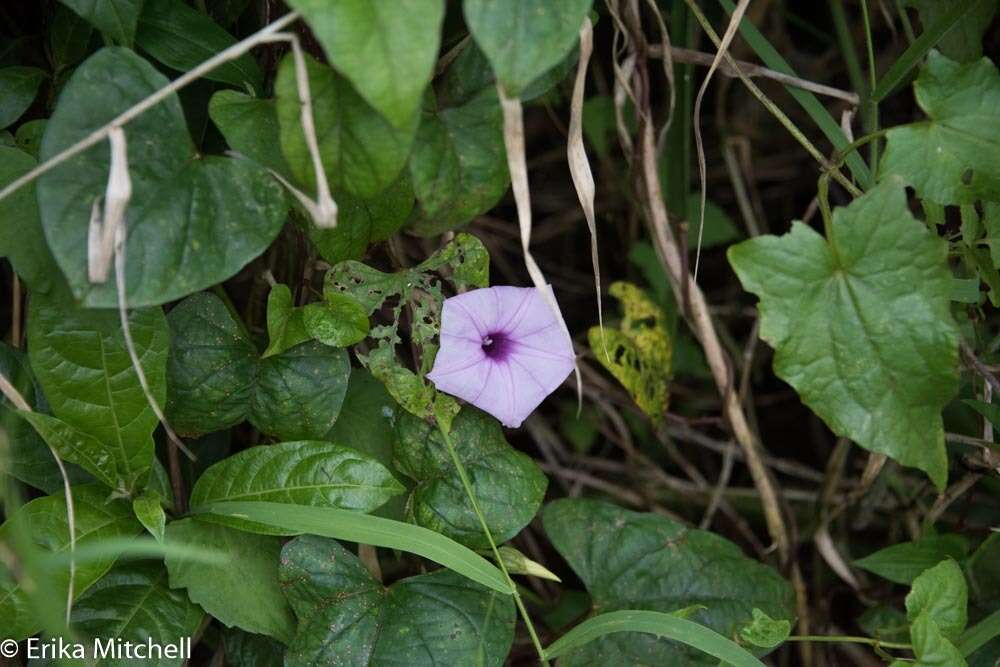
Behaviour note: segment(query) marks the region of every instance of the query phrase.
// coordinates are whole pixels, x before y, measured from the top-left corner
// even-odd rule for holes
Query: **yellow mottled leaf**
[[[642,411],[655,421],[659,421],[666,411],[669,401],[668,384],[671,368],[672,346],[666,323],[666,314],[638,286],[625,282],[617,282],[610,285],[609,292],[622,303],[624,316],[617,328],[604,327],[603,336],[600,327],[592,327],[588,333],[588,342],[597,359],[628,391]]]

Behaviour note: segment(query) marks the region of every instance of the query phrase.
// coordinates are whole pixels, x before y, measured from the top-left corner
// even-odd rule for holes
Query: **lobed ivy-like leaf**
[[[950,312],[951,276],[947,263],[948,245],[910,215],[904,190],[897,181],[890,180],[834,212],[828,239],[798,221],[784,237],[762,236],[730,247],[728,257],[744,287],[760,297],[761,337],[775,348],[774,372],[797,390],[801,398],[836,433],[850,438],[866,449],[888,455],[902,464],[924,470],[939,489],[945,487],[948,470],[941,411],[957,390],[958,333]]]
[[[513,642],[515,612],[512,598],[482,586],[446,569],[407,578],[387,587],[373,578],[360,560],[334,540],[305,535],[288,543],[282,551],[280,574],[282,585],[300,623],[286,654],[287,667],[306,665],[361,665],[396,664],[417,667],[439,665],[502,666]]]
[[[1000,134],[1000,117],[995,113],[1000,101],[1000,74],[994,64],[986,58],[967,64],[959,64],[932,50],[914,85],[916,100],[929,119],[891,129],[888,133],[886,151],[879,170],[879,179],[884,182],[889,176],[898,175],[923,198],[942,205],[970,204],[981,199],[1000,200],[1000,151],[996,150],[996,139]]]
[[[793,619],[795,614],[793,588],[772,569],[745,557],[736,545],[712,533],[689,528],[661,515],[628,511],[605,502],[583,499],[561,499],[547,505],[543,512],[544,529],[554,546],[582,581],[591,595],[595,613],[634,608],[667,613],[694,606],[689,619],[730,638],[751,622],[754,608],[775,619]],[[562,657],[562,666],[639,664],[717,665],[717,660],[681,644],[638,633],[621,633],[602,637]]]

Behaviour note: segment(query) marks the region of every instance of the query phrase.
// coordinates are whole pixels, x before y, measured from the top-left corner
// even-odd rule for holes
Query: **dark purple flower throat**
[[[503,361],[509,354],[511,350],[512,342],[505,332],[492,332],[485,335],[482,341],[482,348],[487,357],[495,361]]]

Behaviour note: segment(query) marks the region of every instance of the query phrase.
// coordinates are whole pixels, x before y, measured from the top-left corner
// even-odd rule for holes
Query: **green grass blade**
[[[229,555],[225,552],[204,547],[179,544],[162,544],[151,538],[115,538],[94,542],[77,547],[74,552],[64,551],[41,557],[44,567],[58,567],[72,560],[79,565],[114,557],[121,560],[149,558],[160,558],[170,555],[206,564],[223,565],[229,562]]]
[[[927,27],[920,35],[893,64],[879,82],[872,94],[872,98],[876,103],[887,97],[904,81],[911,70],[919,64],[927,53],[966,15],[988,0],[974,0],[966,4],[960,3],[954,3],[950,11],[941,16],[939,20]]]
[[[992,639],[1000,634],[1000,610],[997,610],[964,632],[959,639],[957,647],[964,657],[969,656]]]
[[[425,528],[397,521],[340,509],[266,502],[223,502],[199,508],[198,513],[246,520],[268,525],[291,534],[310,534],[410,552],[431,560],[496,591],[511,595],[511,589],[500,571],[481,556],[464,546],[440,534]]]
[[[703,625],[667,613],[635,610],[621,610],[598,615],[581,623],[546,649],[546,657],[552,659],[607,634],[618,632],[643,632],[653,634],[686,644],[735,667],[764,667],[763,663],[737,644]]]
[[[837,150],[842,150],[850,144],[837,122],[815,96],[810,92],[791,86],[785,86],[789,93],[802,107],[826,137]],[[741,23],[740,33],[768,68],[793,76],[798,76],[790,65],[748,19],[744,18]],[[855,150],[847,156],[846,163],[854,177],[866,191],[874,184],[871,172],[859,153]],[[718,0],[730,16],[734,8],[733,0]]]

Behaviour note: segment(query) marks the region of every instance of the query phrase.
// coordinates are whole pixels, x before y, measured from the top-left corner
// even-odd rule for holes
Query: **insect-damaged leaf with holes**
[[[605,327],[603,331],[597,325],[588,331],[588,342],[595,357],[629,392],[636,404],[655,422],[659,422],[666,412],[669,402],[668,385],[671,369],[672,348],[666,315],[641,289],[631,283],[617,282],[610,285],[609,292],[621,302],[625,314],[618,328]]]
[[[32,367],[56,418],[88,437],[76,437],[63,430],[63,435],[78,443],[75,455],[66,457],[108,482],[114,480],[113,487],[121,491],[133,491],[147,478],[154,451],[152,435],[159,421],[149,404],[129,355],[117,310],[80,309],[72,303],[67,295],[36,295],[29,302],[28,332],[29,356]],[[169,344],[166,319],[159,308],[130,310],[129,324],[136,351],[154,399],[162,406],[166,393],[166,369]],[[48,419],[46,426],[59,427]]]
[[[442,665],[478,665],[496,667],[503,665],[513,640],[515,613],[512,597],[486,588],[447,569],[400,580],[387,587],[372,577],[361,561],[335,540],[304,535],[286,544],[282,551],[280,574],[282,585],[298,619],[298,630],[286,653],[285,664],[289,667],[324,664],[433,666]]]
[[[488,58],[497,77],[509,96],[519,96],[525,87],[562,60],[576,43],[580,28],[592,5],[592,0],[564,0],[555,3],[544,0],[464,0],[463,5],[466,21],[474,39]]]
[[[305,55],[317,138],[322,163],[331,187],[362,198],[371,198],[392,184],[405,166],[417,124],[417,118],[399,128],[392,125],[367,104],[346,79],[340,76],[331,68]],[[289,53],[280,64],[275,85],[282,151],[299,186],[306,191],[315,191],[315,173],[301,124],[301,105],[297,86],[293,56]]]
[[[346,350],[329,347],[315,341],[308,341],[264,359],[259,359],[257,351],[219,298],[210,293],[200,293],[187,298],[170,312],[171,348],[167,372],[168,380],[167,417],[179,433],[197,435],[227,428],[247,419],[261,431],[284,440],[320,439],[330,430],[340,411],[350,373],[350,364]]]
[[[1000,116],[996,112],[1000,102],[1000,74],[993,63],[985,58],[962,66],[933,50],[913,87],[917,102],[928,116],[927,120],[895,128],[888,132],[886,153],[880,167],[880,181],[891,175],[898,175],[922,197],[943,205],[970,204],[981,199],[1000,200],[1000,151],[996,145],[1000,134]]]
[[[129,306],[155,305],[172,301],[229,278],[266,249],[281,228],[288,210],[280,187],[264,168],[251,161],[197,154],[176,94],[131,121],[125,128],[133,195],[126,214],[128,229],[126,273],[127,299]],[[77,298],[90,307],[117,308],[115,280],[93,285],[88,280],[87,242],[92,203],[106,191],[110,158],[107,142],[101,142],[40,177],[37,188],[42,224],[51,250]],[[168,79],[135,53],[122,47],[103,48],[79,66],[63,90],[43,138],[40,161],[54,157],[147,96],[169,84]]]
[[[664,612],[694,608],[688,619],[702,624],[729,638],[740,629],[752,622],[755,608],[778,620],[795,618],[794,594],[790,585],[772,569],[747,558],[735,544],[710,532],[693,529],[658,514],[632,512],[598,500],[564,499],[550,503],[543,511],[544,528],[553,545],[585,585],[592,598],[595,611],[604,612],[625,609],[641,609]],[[560,664],[567,667],[617,665],[717,665],[719,661],[675,642],[640,633],[618,633],[602,637],[563,657]]]
[[[391,323],[373,327],[369,335],[375,343],[368,354],[358,354],[359,359],[377,379],[381,381],[395,400],[409,412],[423,418],[435,416],[453,417],[460,409],[454,399],[435,390],[424,378],[431,367],[437,350],[434,340],[440,329],[440,311],[445,297],[439,270],[455,290],[488,286],[489,276],[489,255],[482,243],[474,236],[462,233],[418,266],[393,273],[384,273],[359,262],[351,261],[342,262],[327,273],[324,291],[328,294],[347,294],[360,302],[370,315],[381,309],[387,300],[393,299]],[[415,373],[396,357],[395,347],[401,340],[398,334],[399,322],[407,305],[412,309],[410,340],[420,352],[419,370]]]
[[[96,484],[73,486],[76,549],[80,549],[106,541],[128,538],[143,530],[133,517],[129,504],[121,500],[108,500],[108,489]],[[35,499],[19,508],[0,528],[0,544],[14,544],[14,522],[22,521],[21,528],[39,550],[39,556],[67,555],[70,545],[65,496],[61,492],[54,495]],[[21,640],[40,631],[41,625],[30,605],[29,595],[6,565],[0,562],[0,618],[4,619],[4,637]],[[80,595],[109,570],[117,558],[117,553],[107,550],[91,559],[82,560],[77,564],[74,580],[75,597]],[[62,603],[66,600],[69,587],[70,564],[68,559],[46,571],[49,576],[41,584],[52,598]]]
[[[729,248],[728,257],[744,287],[760,297],[761,337],[775,348],[774,373],[792,385],[805,403],[839,435],[849,437],[864,448],[890,456],[902,464],[923,469],[939,489],[944,489],[948,470],[941,410],[956,392],[958,334],[950,313],[951,277],[947,264],[948,246],[908,213],[904,188],[894,181],[880,185],[847,207],[834,210],[829,240],[798,221],[786,236],[761,236]]]
[[[464,224],[496,205],[508,188],[509,177],[502,131],[502,115],[495,90],[491,86],[460,106],[424,112],[408,165],[418,203],[418,214],[411,224],[417,234],[432,236]]]
[[[454,419],[450,433],[456,451],[472,481],[473,491],[494,539],[500,543],[512,538],[534,517],[544,497],[548,480],[532,459],[508,445],[499,424],[492,418],[472,406],[465,406]],[[394,463],[399,470],[416,481],[408,506],[415,523],[441,533],[472,548],[486,549],[490,546],[475,513],[470,505],[460,478],[437,425],[404,413],[400,415],[397,424],[398,443],[395,448]]]
[[[438,53],[445,5],[444,0],[398,0],[388,3],[365,0],[340,0],[332,3],[325,0],[291,0],[288,5],[301,12],[322,46],[331,64],[351,82],[361,96],[376,110],[398,128],[411,127],[424,90],[431,78]]]

